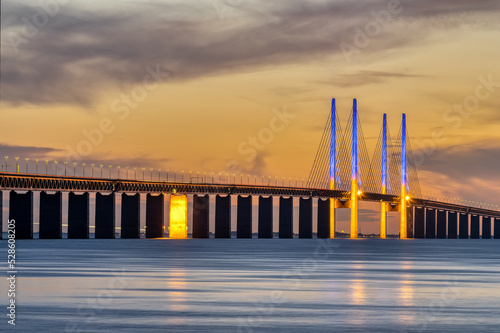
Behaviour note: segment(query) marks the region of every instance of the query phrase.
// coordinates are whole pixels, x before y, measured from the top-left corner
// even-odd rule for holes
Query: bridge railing
[[[284,177],[255,175],[244,173],[233,173],[210,171],[201,171],[179,170],[163,169],[147,167],[136,167],[109,165],[99,163],[85,162],[80,163],[42,159],[33,159],[4,156],[4,160],[1,166],[1,172],[55,176],[82,177],[100,179],[111,179],[144,181],[161,182],[174,182],[208,184],[234,184],[241,185],[274,186],[305,188],[307,184],[307,179]]]

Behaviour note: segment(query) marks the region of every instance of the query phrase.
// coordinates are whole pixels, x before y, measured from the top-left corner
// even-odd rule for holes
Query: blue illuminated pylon
[[[352,139],[352,169],[351,190],[350,197],[351,216],[350,237],[353,238],[358,238],[358,153],[357,118],[357,103],[356,99],[353,99]]]
[[[387,117],[385,113],[383,116],[383,121],[382,144],[382,178],[381,180],[382,186],[381,190],[382,194],[387,194]],[[387,203],[382,201],[381,206],[381,215],[380,234],[380,238],[385,239],[387,236]]]
[[[404,113],[402,116],[402,124],[401,159],[401,184],[400,207],[400,239],[407,239],[407,200],[409,199],[407,196],[407,153],[406,130],[406,116]]]
[[[334,191],[336,184],[335,185],[336,179],[336,113],[335,100],[333,97],[331,107],[331,115],[330,122],[331,120],[330,133],[330,174],[329,189]],[[329,201],[330,209],[330,238],[335,238],[335,199],[330,197]]]
[[[335,189],[336,173],[336,120],[335,122],[336,116],[335,100],[333,97],[331,107],[331,120],[330,118],[331,123],[330,142],[330,176],[329,189],[333,190]]]
[[[403,112],[402,119],[402,135],[401,156],[401,185],[407,186],[407,155],[406,134],[406,116]]]
[[[358,164],[357,133],[357,100],[353,98],[353,109],[352,130],[352,179],[357,179],[358,173]]]

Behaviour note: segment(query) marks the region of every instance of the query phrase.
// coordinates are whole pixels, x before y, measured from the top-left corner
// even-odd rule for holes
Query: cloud
[[[367,71],[359,71],[352,74],[338,74],[331,80],[322,83],[329,85],[334,85],[345,88],[356,87],[363,85],[377,83],[381,83],[386,81],[390,79],[401,79],[416,78],[427,79],[432,78],[432,76],[398,72]]]
[[[0,143],[0,150],[1,154],[0,158],[4,158],[4,156],[9,156],[9,160],[14,160],[15,157],[20,157],[21,159],[28,158],[38,158],[43,159],[58,153],[62,151],[55,148],[47,147],[25,146],[19,146]]]
[[[417,167],[422,188],[422,193],[438,194],[453,198],[463,198],[476,201],[498,204],[498,198],[491,194],[500,192],[500,175],[499,171],[500,159],[500,144],[483,141],[457,146],[436,148],[434,152],[427,157],[422,164]]]
[[[89,4],[75,1],[66,5],[31,37],[19,45],[17,54],[11,44],[20,38],[24,23],[22,18],[32,18],[35,12],[42,10],[29,2],[2,2],[2,53],[2,101],[16,105],[28,103],[49,105],[62,103],[90,106],[102,90],[112,87],[124,89],[141,82],[146,74],[146,67],[159,65],[173,73],[169,81],[189,79],[238,71],[328,58],[341,52],[339,46],[341,42],[353,42],[355,26],[362,27],[373,18],[371,12],[387,9],[387,2],[365,0],[354,3],[350,1],[288,1],[284,4],[261,1],[247,1],[232,9],[234,14],[221,20],[211,2],[185,1],[157,1],[130,3]],[[447,0],[438,2],[427,0],[403,4],[403,12],[377,38],[363,54],[368,55],[379,50],[399,48],[416,43],[424,43],[433,26],[448,28],[465,24],[498,27],[497,19],[500,3],[492,0]],[[374,80],[395,77],[379,72],[363,73]]]

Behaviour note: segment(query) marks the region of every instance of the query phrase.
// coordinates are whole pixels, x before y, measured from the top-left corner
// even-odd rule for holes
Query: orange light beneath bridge
[[[187,195],[170,195],[170,217],[169,238],[176,239],[183,239],[187,238]]]

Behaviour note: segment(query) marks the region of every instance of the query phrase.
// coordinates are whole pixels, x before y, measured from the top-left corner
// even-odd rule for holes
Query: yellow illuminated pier
[[[406,185],[403,185],[401,191],[400,214],[400,239],[406,239],[407,237],[407,206],[406,208],[407,200],[406,189]]]
[[[169,238],[176,239],[183,239],[187,238],[187,195],[170,195],[170,217]]]
[[[387,205],[389,205],[385,202],[382,202],[381,205],[381,216],[380,233],[380,237],[381,239],[385,239],[387,236]],[[383,192],[382,194],[387,194]]]
[[[351,192],[351,221],[350,234],[350,238],[358,238],[358,188],[357,179],[353,178],[355,179],[352,179]]]
[[[330,206],[330,238],[335,238],[335,200],[334,198],[330,198],[329,200]],[[335,189],[335,182],[336,181],[332,180],[330,182],[330,189],[333,190]]]

